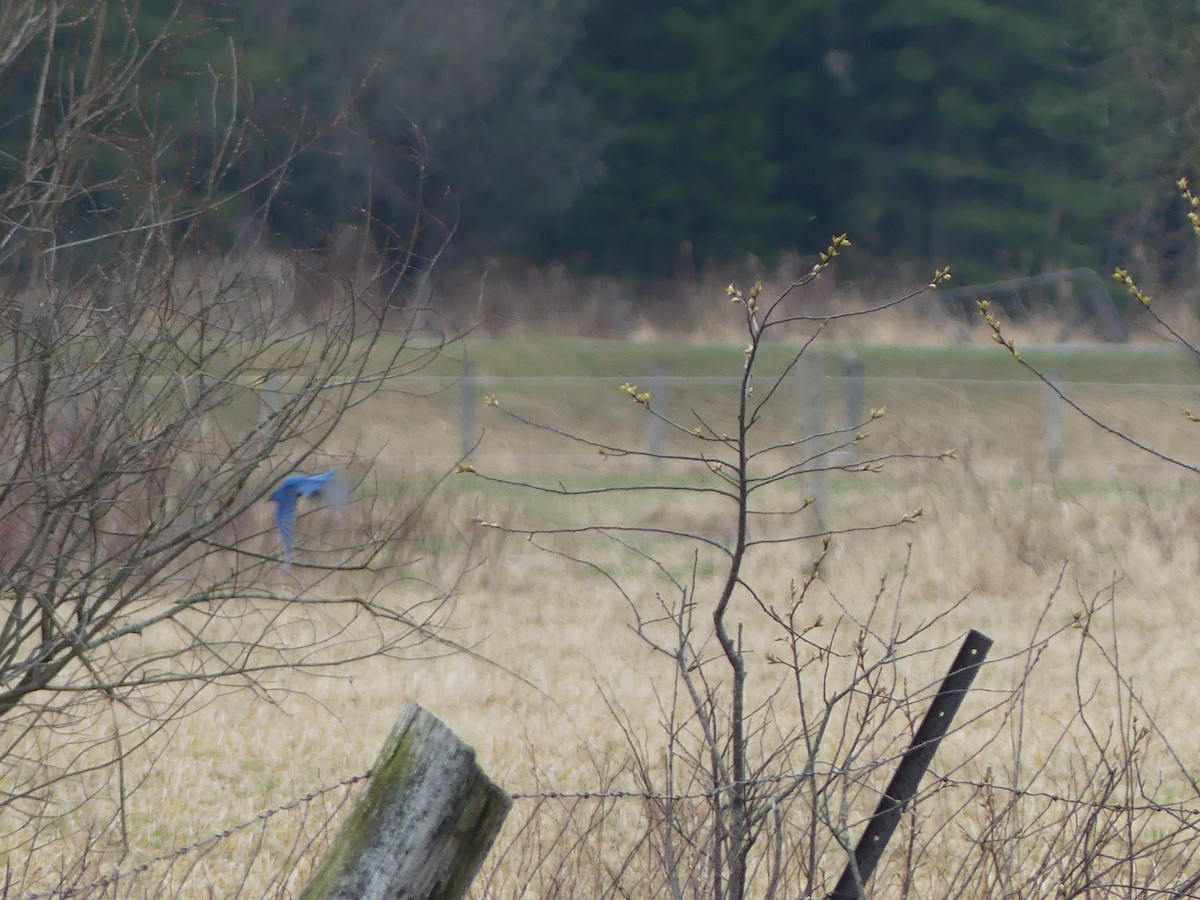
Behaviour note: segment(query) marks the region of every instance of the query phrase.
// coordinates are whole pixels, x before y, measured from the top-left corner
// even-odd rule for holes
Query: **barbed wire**
[[[947,776],[930,775],[940,784],[949,787],[966,787],[974,789],[995,791],[1018,798],[1030,798],[1099,811],[1134,813],[1155,812],[1168,812],[1180,816],[1190,816],[1200,818],[1200,808],[1187,806],[1181,801],[1176,803],[1148,802],[1139,804],[1127,803],[1116,803],[1076,797],[1070,797],[1045,791],[1000,784],[987,780],[958,779]]]
[[[189,843],[170,852],[145,861],[128,870],[115,870],[86,884],[23,895],[25,900],[64,900],[85,895],[140,876],[158,866],[172,864],[183,857],[202,850],[207,850],[241,832],[269,821],[276,816],[338,791],[346,790],[368,780],[373,769],[321,788],[315,789],[257,814],[251,818]],[[634,800],[657,803],[679,803],[714,799],[739,787],[759,787],[806,780],[815,777],[813,772],[788,772],[753,778],[696,791],[676,793],[629,789],[520,791],[508,794],[516,802],[557,800],[576,801]],[[1200,820],[1200,809],[1179,803],[1115,803],[1002,784],[988,779],[977,780],[958,778],[930,773],[929,777],[935,786],[924,791],[925,798],[936,792],[937,787],[970,789],[974,791],[996,791],[1018,799],[1027,798],[1098,811],[1132,814],[1159,812]]]
[[[1006,785],[987,780],[962,779],[931,774],[929,778],[939,786],[953,788],[969,788],[976,791],[991,790],[1017,798],[1035,799],[1099,811],[1134,813],[1163,812],[1200,819],[1200,807],[1187,806],[1182,801],[1175,803],[1148,802],[1140,804],[1116,803],[1063,795],[1035,789]],[[738,787],[754,787],[800,781],[815,777],[811,774],[793,772],[755,778],[690,793],[661,793],[631,790],[565,791],[550,791],[515,793],[509,795],[515,800],[616,800],[635,799],[650,802],[671,803],[713,799]],[[929,796],[933,791],[927,788],[922,796]]]
[[[62,900],[66,898],[81,896],[113,885],[121,881],[135,878],[160,865],[172,863],[185,856],[202,849],[209,849],[230,837],[255,826],[261,825],[279,814],[310,803],[322,797],[340,790],[345,790],[370,778],[372,769],[364,773],[349,777],[329,786],[313,790],[270,809],[260,812],[250,819],[180,847],[166,854],[147,860],[128,870],[116,870],[87,884],[24,895],[23,900]]]

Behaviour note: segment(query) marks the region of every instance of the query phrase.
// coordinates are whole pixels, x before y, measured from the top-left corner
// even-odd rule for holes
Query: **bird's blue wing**
[[[276,504],[276,518],[285,552],[286,559],[290,562],[293,554],[293,540],[297,495],[291,487],[285,484],[278,489],[271,495]]]
[[[316,475],[310,476],[304,476],[304,484],[298,487],[302,496],[318,499],[328,505],[342,505],[348,500],[349,490],[345,478],[336,469]]]
[[[270,496],[276,505],[276,518],[284,547],[286,559],[290,562],[293,554],[297,501],[301,497],[317,499],[326,504],[342,504],[348,500],[349,488],[345,478],[336,469],[315,475],[293,475],[285,478]]]

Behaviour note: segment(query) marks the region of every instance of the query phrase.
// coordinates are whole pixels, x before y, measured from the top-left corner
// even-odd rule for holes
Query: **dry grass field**
[[[715,483],[711,472],[668,461],[611,457],[520,423],[510,413],[641,450],[651,439],[646,413],[616,388],[665,367],[666,414],[684,425],[725,420],[734,407],[740,346],[511,340],[467,342],[482,396],[495,393],[500,407],[478,403],[475,472],[453,476],[440,487],[414,539],[414,581],[392,587],[397,606],[471,562],[446,612],[442,631],[473,654],[426,643],[407,660],[368,660],[323,677],[290,676],[272,692],[218,689],[129,758],[125,853],[111,823],[99,838],[86,809],[65,816],[6,860],[24,893],[54,881],[70,846],[95,846],[83,884],[114,869],[136,873],[106,887],[103,896],[292,896],[352,787],[292,802],[367,771],[405,700],[419,701],[475,747],[483,770],[519,798],[475,888],[477,896],[658,896],[664,889],[660,849],[648,835],[663,807],[636,794],[688,791],[688,776],[664,771],[681,693],[675,667],[635,632],[635,621],[661,614],[678,583],[691,583],[699,620],[708,615],[724,573],[722,555],[666,534],[639,538],[632,549],[594,532],[529,538],[521,533],[620,523],[728,540],[732,507],[709,493],[623,490],[659,483],[692,489]],[[1186,687],[1200,679],[1194,628],[1200,558],[1200,491],[1195,473],[1147,457],[1065,410],[1061,422],[1065,459],[1050,467],[1046,393],[999,351],[866,348],[863,408],[887,407],[855,454],[934,455],[953,447],[957,459],[891,459],[878,473],[833,471],[771,496],[782,509],[816,501],[790,517],[766,517],[756,525],[759,537],[813,536],[755,549],[744,573],[765,606],[784,608],[819,559],[821,532],[836,533],[798,612],[811,644],[831,654],[799,679],[810,701],[853,677],[859,635],[905,636],[881,683],[896,703],[869,741],[853,782],[828,776],[848,822],[861,823],[968,628],[994,639],[992,654],[933,765],[924,801],[905,821],[876,877],[874,896],[1011,896],[1011,884],[1048,896],[1085,846],[1102,860],[1131,847],[1129,864],[1094,880],[1091,896],[1139,896],[1197,871],[1197,845],[1174,834],[1197,816],[1161,812],[1172,804],[1198,809],[1200,711]],[[1176,355],[1137,347],[1032,356],[1095,413],[1188,462],[1200,461],[1185,405],[1195,408],[1200,372]],[[388,394],[356,413],[341,441],[373,461],[358,494],[400,492],[449,468],[461,445],[461,384],[414,380],[411,394]],[[758,753],[801,722],[796,683],[770,655],[782,653],[779,629],[747,593],[736,595],[731,619],[743,625]],[[842,381],[843,346],[831,344],[783,390],[761,428],[763,441],[789,440],[807,422],[843,427]],[[846,858],[826,834],[809,878],[829,890]],[[781,847],[799,860],[807,821],[799,804]],[[491,475],[589,492],[570,498],[488,481]],[[848,736],[871,710],[869,697],[836,724]],[[683,452],[688,436],[667,431],[660,452]],[[245,823],[253,824],[161,862],[162,857]],[[1127,808],[1105,832],[1099,820],[1124,802]],[[787,465],[795,448],[763,459],[766,466]],[[772,770],[785,775],[800,757],[789,753]],[[334,627],[333,622],[292,622],[279,628]],[[446,360],[439,374],[455,376],[461,363]],[[1096,773],[1114,775],[1102,791]]]

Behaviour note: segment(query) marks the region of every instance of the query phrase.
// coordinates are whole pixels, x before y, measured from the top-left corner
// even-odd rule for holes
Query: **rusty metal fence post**
[[[947,731],[993,642],[973,628],[968,634],[928,711],[869,822],[835,888],[830,896],[831,900],[859,900],[899,821],[904,808],[916,794],[920,781]]]

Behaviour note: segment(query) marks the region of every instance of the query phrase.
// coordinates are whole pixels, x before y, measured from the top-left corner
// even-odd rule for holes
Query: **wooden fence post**
[[[301,896],[302,900],[455,900],[464,896],[511,807],[512,799],[488,779],[475,763],[475,752],[429,712],[412,702],[405,704],[364,789],[335,840],[327,850]]]
[[[1062,413],[1063,402],[1055,389],[1059,387],[1058,378],[1051,374],[1050,384],[1045,388],[1047,433],[1047,455],[1051,477],[1057,477],[1060,472],[1065,451],[1064,449]]]
[[[655,365],[649,386],[650,394],[649,410],[651,414],[649,421],[649,430],[648,451],[654,458],[659,456],[663,453],[664,421],[666,416],[665,391],[666,393],[665,366],[662,362]]]
[[[475,376],[475,366],[473,362],[467,360],[464,365],[461,387],[460,454],[464,460],[468,457],[475,445],[476,439],[476,398],[477,380]]]
[[[824,389],[825,373],[823,356],[813,353],[803,355],[796,367],[796,381],[800,388],[798,424],[798,439],[804,443],[799,444],[802,455],[813,458],[813,469],[805,479],[805,486],[811,490],[817,531],[825,531],[826,525],[828,476],[824,469],[830,465],[831,460],[828,455],[831,444],[830,436],[826,434],[826,419],[824,405]]]

